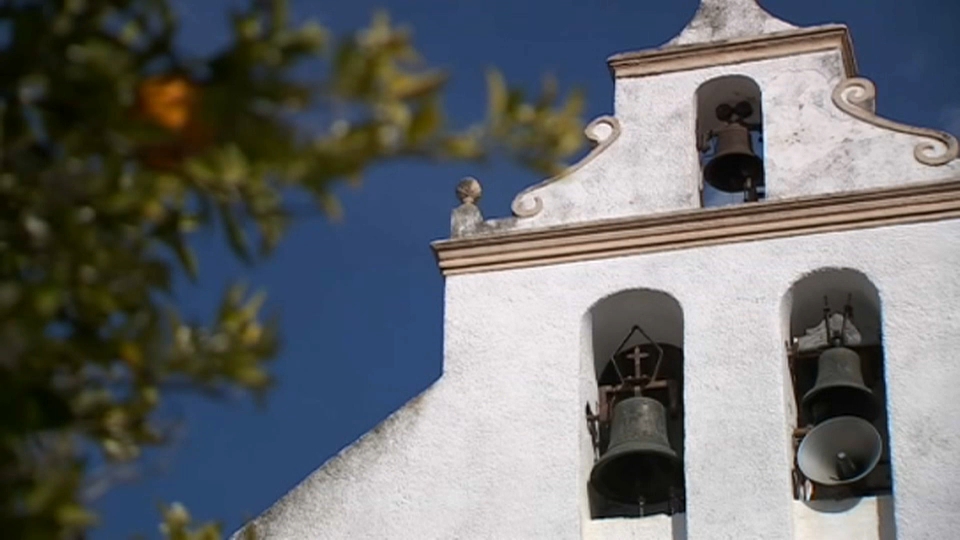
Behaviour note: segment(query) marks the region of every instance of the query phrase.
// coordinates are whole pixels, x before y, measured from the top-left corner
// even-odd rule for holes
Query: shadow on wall
[[[886,497],[878,499],[878,534],[879,540],[896,540],[896,528],[894,510],[894,501],[892,497]]]
[[[688,536],[687,535],[685,514],[678,514],[673,516],[672,517],[672,540],[687,540]]]

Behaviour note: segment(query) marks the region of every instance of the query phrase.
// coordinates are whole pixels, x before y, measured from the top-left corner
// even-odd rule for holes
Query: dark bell
[[[864,478],[872,472],[881,458],[883,446],[880,434],[871,423],[860,418],[849,416],[843,416],[828,420],[816,426],[802,440],[797,452],[797,463],[800,469],[807,478],[821,485],[840,485],[854,483]]]
[[[615,407],[611,424],[610,444],[606,452],[595,465],[591,473],[591,482],[595,489],[607,499],[627,504],[636,504],[641,500],[648,505],[669,500],[671,488],[676,485],[679,473],[679,458],[668,442],[666,424],[666,413],[663,405],[655,399],[644,397],[632,397],[619,402]]]
[[[873,393],[863,382],[860,357],[855,351],[844,347],[833,347],[823,352],[819,357],[817,377],[814,387],[805,394],[802,400],[802,406],[808,419],[817,424],[825,420],[841,416],[853,416],[872,421],[878,413],[878,403]]]
[[[750,131],[738,122],[728,124],[719,130],[716,135],[716,148],[715,155],[704,168],[704,180],[713,187],[721,191],[730,193],[743,192],[751,185],[755,187],[763,185],[764,176],[763,161],[753,152]]]

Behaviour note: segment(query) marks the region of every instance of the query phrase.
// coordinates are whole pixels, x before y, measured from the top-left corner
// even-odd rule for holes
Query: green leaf
[[[184,168],[186,173],[196,179],[202,181],[210,181],[215,180],[218,176],[216,172],[207,161],[197,158],[194,159],[186,160],[184,164]]]
[[[264,291],[258,291],[242,306],[241,310],[247,318],[252,319],[260,312],[267,298],[267,293]]]
[[[234,378],[239,384],[251,389],[258,389],[263,388],[269,385],[271,381],[271,377],[266,371],[256,366],[242,366],[235,371]]]
[[[306,52],[317,52],[323,49],[329,40],[329,34],[327,30],[315,21],[307,21],[304,25],[299,28],[296,34],[296,40],[299,46],[305,49]]]
[[[283,210],[309,198],[332,220],[342,216],[337,185],[358,181],[364,173],[409,159],[475,161],[499,156],[536,170],[555,170],[580,147],[584,98],[549,81],[529,101],[493,67],[486,73],[489,98],[484,119],[452,127],[444,105],[446,73],[420,56],[409,32],[379,12],[365,29],[336,36],[315,22],[290,21],[287,0],[251,0],[236,9],[235,32],[214,54],[196,50],[185,56],[173,46],[179,29],[175,9],[189,3],[166,0],[38,0],[3,3],[0,16],[11,26],[4,39],[2,84],[15,99],[0,102],[4,170],[0,178],[0,233],[7,241],[0,251],[0,263],[8,274],[0,288],[0,335],[6,359],[0,389],[0,476],[16,484],[0,496],[0,536],[30,540],[83,537],[92,522],[81,492],[95,463],[76,459],[92,447],[117,460],[131,460],[152,447],[170,442],[159,407],[170,388],[217,397],[239,389],[261,403],[272,380],[266,363],[275,358],[279,344],[277,320],[261,321],[264,297],[237,286],[227,291],[219,310],[204,321],[194,312],[186,322],[177,313],[183,300],[170,293],[177,272],[196,282],[200,273],[189,235],[224,228],[222,239],[243,261],[258,262],[271,252],[297,214]],[[173,508],[163,532],[171,540],[219,540],[217,526],[184,521]],[[249,246],[259,239],[259,257]]]
[[[334,195],[328,192],[324,192],[317,195],[316,199],[322,210],[331,221],[339,221],[343,216],[343,208],[339,199]]]
[[[222,180],[228,184],[239,184],[249,175],[249,164],[243,152],[237,144],[231,144],[226,146],[220,154],[221,169],[220,174]]]
[[[559,95],[559,84],[555,76],[551,74],[546,74],[543,79],[541,93],[536,105],[537,109],[545,110],[549,110],[550,108],[557,99]]]
[[[46,318],[50,317],[56,313],[60,306],[63,296],[63,292],[60,288],[53,286],[46,286],[36,291],[34,295],[34,307],[39,315]]]
[[[584,91],[581,89],[576,89],[571,92],[562,109],[560,114],[568,118],[579,121],[583,114],[586,106],[586,97]]]
[[[84,528],[92,526],[97,523],[97,515],[91,511],[78,504],[74,503],[60,506],[57,510],[57,518],[61,525],[72,528]]]
[[[411,74],[399,73],[393,76],[388,79],[389,93],[391,97],[401,100],[413,99],[425,96],[437,92],[445,84],[448,79],[448,74],[437,69],[436,71],[419,74]]]
[[[195,253],[191,247],[186,244],[182,237],[178,237],[171,247],[173,248],[183,268],[192,281],[196,282],[199,277],[199,272],[197,259]]]
[[[488,108],[487,119],[490,124],[494,125],[498,125],[507,111],[508,103],[508,90],[506,82],[502,74],[497,70],[493,68],[489,68],[486,73],[488,97]]]
[[[286,27],[288,23],[288,14],[289,8],[287,0],[271,0],[270,4],[271,10],[271,27],[274,32],[278,32]]]
[[[218,207],[219,214],[226,233],[229,245],[234,254],[244,262],[251,265],[253,261],[251,254],[246,232],[231,207],[225,204],[219,204]]]
[[[415,113],[408,129],[408,136],[411,142],[415,144],[423,142],[438,131],[442,127],[444,120],[444,112],[440,99],[435,97],[425,101]]]

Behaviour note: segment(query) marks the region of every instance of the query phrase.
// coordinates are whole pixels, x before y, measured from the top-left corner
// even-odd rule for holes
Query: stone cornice
[[[726,65],[831,50],[840,50],[843,60],[845,77],[857,77],[857,66],[848,29],[841,25],[829,25],[814,28],[793,30],[751,38],[735,39],[716,43],[670,46],[652,50],[617,54],[607,60],[614,78],[641,77],[670,72],[696,69],[719,65]]]
[[[611,220],[586,224],[437,241],[432,244],[443,275],[451,275],[528,267],[732,243],[956,218],[960,218],[960,178],[944,182],[758,203],[711,209],[697,209],[652,216]]]

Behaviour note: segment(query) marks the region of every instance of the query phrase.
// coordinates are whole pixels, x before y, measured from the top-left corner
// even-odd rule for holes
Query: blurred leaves
[[[166,540],[218,540],[222,538],[219,525],[213,523],[198,525],[194,525],[187,509],[181,503],[174,503],[162,509],[163,521],[159,529]]]
[[[176,48],[177,16],[166,0],[25,0],[0,3],[0,26],[10,29],[0,48],[0,304],[0,527],[5,537],[28,539],[73,538],[97,522],[83,491],[96,469],[137,463],[146,448],[170,443],[170,421],[164,406],[172,392],[191,392],[216,397],[240,393],[263,399],[272,382],[268,366],[279,347],[277,318],[262,315],[266,297],[239,284],[227,288],[219,309],[207,320],[190,320],[180,313],[171,285],[178,272],[198,281],[202,275],[190,238],[198,230],[216,228],[237,257],[251,265],[273,252],[298,211],[290,206],[291,195],[307,194],[320,214],[336,219],[343,211],[331,189],[340,181],[357,182],[369,168],[406,159],[480,161],[500,154],[542,174],[556,173],[581,146],[583,96],[576,92],[563,96],[551,78],[531,97],[491,69],[487,75],[489,99],[487,116],[471,126],[451,127],[443,101],[449,74],[428,63],[413,45],[411,30],[394,24],[385,13],[377,13],[365,29],[339,36],[314,22],[293,22],[285,0],[256,0],[230,14],[231,42],[212,56],[188,56]],[[194,526],[182,506],[164,508],[163,534],[172,539],[220,538],[216,526]]]

